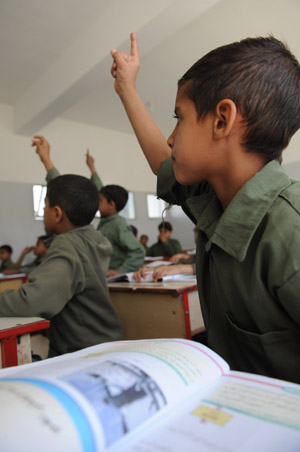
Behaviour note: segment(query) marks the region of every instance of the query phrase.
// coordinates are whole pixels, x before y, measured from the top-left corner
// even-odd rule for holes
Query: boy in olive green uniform
[[[96,187],[90,180],[81,176],[71,175],[65,175],[56,178],[48,184],[44,219],[47,230],[55,236],[45,257],[38,267],[29,274],[27,283],[17,290],[7,290],[0,294],[0,316],[39,316],[50,319],[50,327],[47,333],[50,342],[49,357],[71,352],[100,343],[122,339],[120,322],[110,300],[106,284],[106,274],[111,254],[111,246],[108,240],[90,224],[98,208],[99,195]]]
[[[144,262],[145,252],[144,248],[134,235],[131,228],[123,217],[118,214],[126,205],[128,198],[128,193],[124,188],[117,185],[109,185],[103,186],[102,182],[94,166],[94,159],[87,150],[86,161],[91,173],[91,179],[96,185],[100,192],[100,198],[99,209],[101,216],[97,229],[103,233],[103,235],[109,239],[113,247],[113,251],[110,263],[110,268],[107,275],[108,277],[123,273],[133,272],[139,269]]]
[[[54,236],[48,235],[44,236],[39,236],[35,245],[36,246],[31,246],[24,248],[19,257],[17,262],[15,264],[13,269],[4,270],[4,274],[23,273],[28,274],[38,266],[42,262],[46,255],[48,249]],[[21,265],[22,262],[25,256],[32,250],[36,256],[36,257],[33,261],[25,265]]]
[[[13,269],[15,265],[11,258],[12,253],[12,249],[10,245],[2,245],[0,248],[0,260],[1,258],[0,272],[2,272],[7,269]]]
[[[134,32],[131,36],[131,55],[112,49],[113,61],[111,72],[115,80],[115,89],[124,106],[153,172],[158,175],[158,195],[172,204],[179,204],[198,229],[196,261],[196,270],[201,306],[207,332],[207,345],[227,360],[232,369],[256,373],[300,383],[300,183],[290,180],[280,165],[282,152],[300,126],[300,68],[298,62],[284,45],[273,37],[249,39],[213,50],[193,65],[179,81],[175,107],[176,127],[167,142],[150,117],[135,88],[135,80],[140,65],[136,39]]]
[[[172,230],[172,225],[168,222],[163,222],[158,225],[159,233],[158,242],[152,245],[147,251],[147,256],[155,257],[156,256],[170,257],[181,252],[182,248],[179,241],[175,239],[171,238]]]

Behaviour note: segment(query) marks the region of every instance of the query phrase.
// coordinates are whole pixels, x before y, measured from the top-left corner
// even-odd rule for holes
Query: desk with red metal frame
[[[20,364],[18,357],[18,338],[34,332],[43,330],[49,328],[50,324],[49,321],[39,317],[31,317],[25,318],[21,317],[2,317],[0,320],[0,334],[1,354],[2,368],[13,366]],[[28,353],[32,353],[30,349]]]
[[[123,328],[123,334],[125,340],[171,337],[181,337],[191,339],[192,335],[205,331],[200,305],[196,283],[186,282],[175,282],[142,283],[132,283],[120,282],[108,283],[111,300],[120,318]]]
[[[22,273],[18,274],[8,275],[1,274],[0,279],[0,292],[2,292],[7,289],[18,289],[23,284],[27,282],[27,275],[23,273],[21,274]]]

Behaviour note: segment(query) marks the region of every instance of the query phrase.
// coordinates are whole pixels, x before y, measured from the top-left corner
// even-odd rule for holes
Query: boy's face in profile
[[[56,226],[55,218],[56,216],[55,212],[55,208],[49,206],[49,201],[47,195],[45,199],[44,216],[44,223],[48,232],[53,233],[57,233]]]
[[[113,209],[113,207],[112,202],[109,202],[105,196],[100,192],[99,197],[99,211],[102,217],[108,217],[117,212]]]
[[[8,252],[8,251],[4,249],[0,249],[0,258],[2,262],[4,262],[9,259],[10,259],[11,255],[12,254]]]
[[[214,171],[214,165],[216,157],[214,154],[213,144],[212,114],[208,114],[205,118],[200,121],[198,119],[195,104],[186,96],[184,86],[178,89],[175,105],[175,117],[177,121],[176,127],[168,139],[168,143],[172,150],[171,157],[175,175],[178,182],[184,185],[189,185],[200,182],[204,180],[209,180],[208,175]]]
[[[42,257],[46,254],[47,250],[47,248],[44,244],[43,240],[42,239],[38,239],[35,246],[33,250],[35,255],[38,257]]]

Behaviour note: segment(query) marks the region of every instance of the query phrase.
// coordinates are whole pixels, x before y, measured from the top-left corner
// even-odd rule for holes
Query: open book
[[[165,275],[161,277],[158,281],[167,281],[165,282],[175,281],[179,282],[180,281],[184,281],[191,282],[196,284],[196,275],[192,275],[180,273],[176,274],[170,275]],[[138,282],[133,278],[134,272],[129,272],[131,273],[125,273],[110,277],[106,278],[107,283],[108,282]],[[147,282],[153,282],[153,271],[148,271],[145,276],[140,282],[140,283]]]
[[[231,372],[226,363],[216,354],[204,346],[195,342],[181,339],[156,339],[150,340],[116,342],[95,346],[67,355],[0,371],[1,412],[0,416],[1,450],[8,452],[30,451],[35,452],[98,452],[102,451],[125,452],[186,451],[217,452],[295,452],[300,450],[300,385],[244,373]]]

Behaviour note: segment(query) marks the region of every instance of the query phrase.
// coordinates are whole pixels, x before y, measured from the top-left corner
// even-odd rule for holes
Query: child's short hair
[[[122,187],[118,185],[107,185],[103,187],[102,187],[100,191],[105,197],[106,198],[108,202],[114,201],[116,208],[117,212],[121,211],[125,206],[128,200],[128,194],[127,190]]]
[[[59,176],[49,182],[47,189],[47,199],[48,197],[50,207],[58,206],[62,208],[73,225],[78,227],[88,225],[93,219],[98,209],[99,203],[99,193],[95,184],[90,180],[82,176],[70,174]]]
[[[280,161],[282,152],[300,126],[300,67],[298,62],[285,45],[273,37],[266,37],[250,38],[217,48],[206,55],[195,63],[183,76],[178,83],[178,87],[184,86],[187,95],[195,104],[199,119],[204,118],[208,113],[213,111],[221,99],[232,99],[241,114],[246,127],[243,141],[246,151],[261,153],[267,162],[276,159]]]
[[[166,221],[162,222],[161,222],[158,227],[159,231],[161,229],[169,230],[167,231],[172,231],[173,229],[171,223],[170,223]]]
[[[48,234],[50,235],[42,235],[38,237],[38,240],[41,240],[46,248],[49,248],[54,237],[52,234]]]
[[[3,250],[4,250],[8,253],[12,254],[13,250],[11,246],[9,245],[2,245],[1,247],[0,245],[0,249]]]

